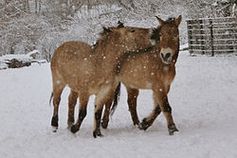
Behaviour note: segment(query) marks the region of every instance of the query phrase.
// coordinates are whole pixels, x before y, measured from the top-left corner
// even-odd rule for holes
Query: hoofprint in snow
[[[48,105],[49,98],[51,91],[51,77],[49,64],[33,64],[33,66],[19,69],[8,69],[0,71],[0,102],[1,106],[0,111],[0,122],[1,126],[0,135],[0,156],[6,158],[15,158],[19,157],[30,158],[88,157],[87,158],[93,157],[114,158],[121,157],[125,158],[140,157],[182,158],[186,157],[199,158],[237,158],[237,138],[236,134],[237,128],[237,96],[237,56],[228,56],[214,57],[200,56],[192,57],[186,52],[181,52],[177,64],[177,74],[169,95],[170,103],[173,109],[173,114],[176,124],[180,131],[173,136],[169,136],[167,129],[165,120],[163,115],[159,116],[151,127],[145,132],[133,127],[126,101],[126,90],[122,86],[121,98],[117,110],[114,115],[109,124],[109,129],[102,131],[105,137],[94,139],[92,135],[94,104],[94,97],[91,97],[88,107],[88,113],[83,123],[80,131],[76,134],[72,134],[67,128],[67,96],[70,90],[66,89],[63,93],[59,116],[59,128],[57,133],[53,133],[50,126],[50,121],[52,114],[53,107]],[[152,95],[150,91],[142,90],[138,99],[138,110],[140,119],[148,115],[152,108]]]

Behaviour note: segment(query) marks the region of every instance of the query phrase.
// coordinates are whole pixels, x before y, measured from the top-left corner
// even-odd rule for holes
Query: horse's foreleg
[[[135,89],[132,89],[127,87],[128,98],[127,101],[129,108],[129,109],[131,116],[134,125],[139,125],[140,122],[137,114],[137,97],[139,93],[139,90]]]
[[[58,127],[58,112],[59,106],[61,99],[61,94],[63,90],[64,87],[62,86],[63,87],[58,88],[60,87],[54,88],[53,93],[53,107],[54,105],[53,115],[51,121],[51,126],[56,129],[53,130],[55,133]]]
[[[153,92],[154,106],[153,110],[149,116],[143,119],[139,126],[139,128],[145,130],[152,125],[154,121],[161,112],[160,104],[159,100],[160,96],[159,94],[161,93],[156,93],[153,89]]]
[[[167,121],[168,129],[170,135],[172,135],[175,133],[173,132],[178,132],[178,129],[177,129],[175,124],[171,113],[172,113],[172,109],[168,101],[168,97],[167,96],[163,98],[163,104],[161,104],[161,107],[160,105],[162,112],[163,112],[165,117]]]
[[[154,108],[152,112],[148,117],[144,118],[140,124],[139,123],[139,128],[143,130],[145,130],[150,127],[153,123],[154,121],[161,112],[161,110],[159,104],[155,104]]]
[[[70,94],[68,98],[68,118],[67,125],[68,123],[68,128],[72,128],[71,127],[74,123],[74,118],[75,106],[77,102],[78,94],[78,93],[71,90]]]
[[[160,91],[160,89],[157,93],[157,90],[154,94],[155,103],[156,102],[160,105],[160,109],[163,113],[166,119],[169,133],[171,135],[175,134],[173,133],[178,131],[178,129],[176,128],[171,112],[172,114],[172,109],[168,101],[167,93],[164,91]]]
[[[87,114],[87,105],[89,97],[88,95],[81,95],[79,96],[80,104],[79,113],[78,118],[76,124],[74,124],[71,128],[71,132],[73,133],[77,133],[75,132],[79,131],[80,128],[83,121]]]

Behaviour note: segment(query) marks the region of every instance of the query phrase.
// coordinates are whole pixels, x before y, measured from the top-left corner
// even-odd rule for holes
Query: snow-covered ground
[[[60,126],[57,133],[53,133],[50,126],[50,121],[53,107],[48,105],[49,98],[51,91],[51,77],[49,64],[36,65],[19,69],[8,69],[0,71],[0,151],[0,158],[52,158],[81,157],[92,158],[96,157],[111,158],[151,158],[155,157],[166,158],[184,158],[188,157],[195,158],[236,158],[237,156],[237,89],[237,56],[227,56],[215,57],[199,56],[193,57],[189,56],[187,52],[181,52],[177,64],[177,75],[169,93],[169,97],[170,103],[173,109],[173,114],[176,124],[180,131],[173,136],[169,137],[164,116],[160,115],[151,127],[146,131],[141,131],[134,127],[132,125],[126,102],[126,92],[123,86],[121,99],[118,107],[109,125],[109,129],[101,131],[105,137],[94,139],[92,135],[94,103],[92,96],[88,108],[88,114],[82,125],[81,129],[76,135],[67,130],[67,102],[68,88],[63,94],[60,109]],[[138,107],[139,115],[141,119],[150,113],[152,106],[152,97],[150,91],[142,91],[138,101]]]
[[[42,59],[40,52],[38,50],[34,50],[30,52],[29,52],[26,54],[8,54],[1,56],[0,57],[0,70],[3,69],[7,69],[8,67],[7,63],[8,63],[13,59],[15,59],[20,62],[29,62],[33,63],[31,62],[43,63],[47,62],[46,60]]]

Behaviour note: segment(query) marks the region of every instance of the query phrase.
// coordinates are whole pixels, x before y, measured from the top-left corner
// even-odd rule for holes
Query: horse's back
[[[76,80],[79,76],[78,75],[86,71],[83,71],[91,66],[90,61],[88,57],[91,53],[92,49],[90,45],[83,42],[75,41],[70,41],[64,43],[58,47],[55,51],[51,61],[51,73],[52,71],[53,82],[57,82],[59,80],[64,83],[67,84],[74,83],[76,82],[72,80]]]
[[[83,42],[77,41],[70,41],[66,42],[59,46],[55,51],[52,57],[52,62],[56,61],[54,60],[59,60],[60,57],[64,57],[80,55],[88,53],[91,49],[91,46],[88,44]]]

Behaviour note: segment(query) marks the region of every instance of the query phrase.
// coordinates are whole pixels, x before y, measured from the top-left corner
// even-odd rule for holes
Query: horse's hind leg
[[[139,92],[139,90],[130,88],[127,87],[128,98],[127,101],[129,108],[129,109],[131,116],[134,125],[139,125],[139,121],[140,123],[137,113],[137,99]]]
[[[71,90],[70,94],[68,98],[68,118],[67,125],[68,123],[68,128],[72,128],[71,127],[74,123],[74,116],[75,106],[77,102],[78,94],[77,92]]]
[[[120,95],[120,93],[121,83],[119,83],[114,93],[109,95],[113,96],[112,95],[114,96],[112,97],[110,97],[105,104],[105,108],[103,117],[102,122],[101,124],[104,129],[106,129],[108,127],[109,117],[111,114],[112,116],[118,104],[119,99]],[[112,105],[112,109],[111,107]]]
[[[79,96],[80,104],[80,105],[78,117],[76,124],[74,124],[71,128],[71,132],[73,133],[77,133],[75,132],[79,131],[80,128],[83,121],[87,114],[87,106],[89,98],[89,95],[81,95]]]
[[[95,110],[94,117],[95,121],[94,119],[94,124],[93,137],[96,138],[97,136],[101,136],[100,137],[104,135],[101,134],[100,127],[101,118],[103,109],[103,102],[102,104],[98,104],[98,102],[95,106]]]
[[[112,99],[108,99],[110,100],[105,103],[105,107],[103,117],[101,124],[104,129],[106,129],[108,126],[110,111],[113,100],[112,102]]]
[[[109,101],[109,99],[113,98],[113,95],[116,88],[116,87],[117,86],[113,87],[109,85],[106,86],[100,90],[100,91],[96,96],[95,107],[94,120],[95,118],[94,122],[94,126],[93,135],[95,139],[98,136],[104,136],[101,133],[100,128],[101,118],[103,109],[103,105]]]
[[[58,112],[59,106],[61,99],[61,94],[64,88],[64,86],[62,85],[55,87],[53,91],[53,107],[54,105],[53,115],[51,121],[51,126],[55,128],[54,132],[56,132],[56,131],[58,127]]]

